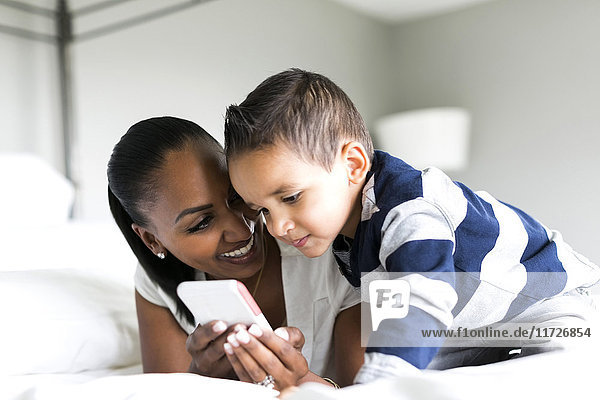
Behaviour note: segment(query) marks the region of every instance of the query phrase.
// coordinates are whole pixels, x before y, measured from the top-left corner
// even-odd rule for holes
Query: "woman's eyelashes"
[[[198,223],[187,229],[188,234],[189,233],[196,233],[204,230],[208,228],[213,219],[213,216],[205,216],[205,217],[201,219]]]

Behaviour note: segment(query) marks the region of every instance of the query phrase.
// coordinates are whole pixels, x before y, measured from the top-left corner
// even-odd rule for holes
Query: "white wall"
[[[52,44],[0,33],[0,152],[25,152],[37,154],[62,171],[62,146],[61,141],[58,86],[58,76],[56,47]],[[0,24],[41,33],[52,33],[53,26],[50,20],[0,6]]]
[[[566,240],[577,250],[596,262],[600,262],[600,209],[597,205],[600,197],[600,156],[600,72],[600,2],[593,0],[501,0],[449,14],[394,27],[396,100],[397,111],[430,106],[462,106],[472,110],[473,116],[472,147],[469,170],[454,177],[473,188],[486,190],[503,200],[516,205],[543,221],[547,225],[562,232]]]
[[[74,80],[77,126],[82,201],[79,211],[81,217],[88,219],[109,218],[106,200],[106,164],[113,146],[130,125],[143,118],[160,115],[173,115],[188,118],[198,123],[222,141],[223,114],[227,105],[241,102],[247,93],[268,76],[293,66],[313,70],[330,76],[349,93],[368,122],[372,121],[389,102],[386,77],[390,75],[387,69],[391,64],[391,28],[336,4],[320,0],[307,0],[300,2],[292,0],[220,0],[206,3],[191,9],[113,34],[80,43],[74,47]]]
[[[392,26],[364,17],[335,3],[321,0],[218,0],[107,36],[78,43],[73,48],[78,171],[81,200],[77,209],[80,219],[108,219],[105,167],[113,145],[132,123],[146,117],[169,114],[193,119],[222,140],[222,118],[226,105],[239,101],[264,78],[292,65],[328,74],[350,94],[369,125],[381,114],[430,106],[464,106],[473,112],[474,120],[470,169],[454,177],[475,189],[485,189],[504,200],[517,205],[563,233],[569,243],[596,262],[600,261],[600,233],[595,226],[600,220],[600,209],[594,206],[600,194],[600,184],[596,176],[600,162],[595,153],[600,141],[600,50],[598,46],[600,3],[594,0],[500,0],[437,17]],[[0,34],[0,119],[1,151],[33,151],[62,168],[55,46]],[[20,26],[51,33],[51,27],[41,17],[31,18],[2,7],[0,18]],[[83,18],[75,25],[78,32],[114,22],[121,10]],[[155,7],[163,1],[145,0],[142,5]],[[139,7],[139,2],[125,2],[131,7]]]

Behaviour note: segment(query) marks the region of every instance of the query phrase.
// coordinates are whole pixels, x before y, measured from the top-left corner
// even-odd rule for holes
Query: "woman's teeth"
[[[246,254],[252,247],[254,243],[254,236],[252,236],[249,243],[245,246],[241,248],[231,252],[221,254],[223,255],[221,256],[228,257],[240,257]]]

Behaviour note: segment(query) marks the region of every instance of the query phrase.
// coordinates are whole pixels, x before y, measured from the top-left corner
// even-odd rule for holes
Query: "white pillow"
[[[2,188],[2,196],[0,196],[0,221],[4,227],[8,225],[20,226],[33,224],[33,226],[50,225],[66,221],[69,217],[74,197],[74,187],[68,180],[46,162],[34,155],[23,153],[0,153],[0,184]]]
[[[0,271],[36,270],[41,269],[79,269],[101,271],[104,277],[111,277],[133,287],[133,277],[137,264],[137,260],[116,224],[112,221],[101,221],[89,222],[72,220],[66,223],[49,226],[25,225],[0,228],[0,241],[2,248],[7,249],[0,259]]]
[[[37,373],[75,373],[88,370],[105,369],[131,365],[141,362],[133,287],[117,283],[114,279],[106,278],[99,272],[69,269],[48,270],[6,271],[0,273],[0,313],[3,322],[0,332],[0,375],[15,375]]]

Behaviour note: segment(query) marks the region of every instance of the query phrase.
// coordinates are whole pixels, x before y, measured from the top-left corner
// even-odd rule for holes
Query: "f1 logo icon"
[[[386,319],[400,319],[406,317],[409,308],[410,286],[407,281],[400,279],[394,280],[374,280],[369,283],[369,293],[372,327],[373,331],[377,331],[380,322]]]

